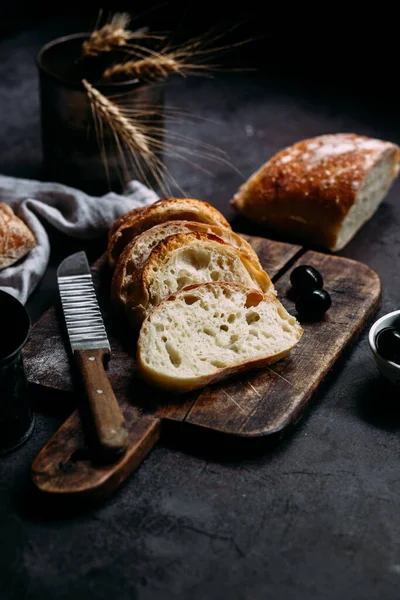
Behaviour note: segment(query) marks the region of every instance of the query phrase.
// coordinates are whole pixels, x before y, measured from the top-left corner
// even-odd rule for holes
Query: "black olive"
[[[299,315],[307,319],[316,319],[321,318],[326,311],[331,307],[331,298],[329,294],[326,290],[316,289],[303,292],[297,297],[295,306]]]
[[[309,265],[301,265],[292,270],[290,276],[290,280],[292,285],[298,292],[323,288],[323,279],[321,275],[317,269]]]
[[[393,327],[388,327],[379,331],[375,339],[378,352],[382,357],[393,362],[400,364],[400,332]]]

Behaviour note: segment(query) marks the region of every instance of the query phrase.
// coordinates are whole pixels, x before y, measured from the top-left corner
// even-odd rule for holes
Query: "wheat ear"
[[[140,124],[135,123],[133,119],[125,117],[116,104],[112,102],[95,88],[84,78],[82,82],[85,89],[90,103],[98,115],[124,142],[131,149],[142,156],[147,157],[153,154],[147,142],[146,137]]]
[[[105,24],[99,29],[94,30],[88,39],[84,41],[82,47],[83,55],[88,56],[96,56],[103,52],[107,52],[116,47],[120,47],[125,46],[128,42],[132,33],[127,28],[130,21],[130,16],[126,13],[116,13],[112,18],[110,22]]]
[[[158,51],[154,51],[136,46],[127,45],[124,50],[128,53],[135,54],[136,58],[115,64],[107,68],[103,73],[102,78],[106,80],[119,79],[136,77],[143,80],[164,80],[171,74],[180,74],[181,76],[196,75],[210,76],[211,72],[221,70],[220,66],[213,64],[203,64],[204,60],[226,50],[241,46],[251,40],[244,40],[227,46],[213,47],[208,48],[205,40],[202,46],[202,38],[197,38],[184,45],[177,47],[166,46]]]
[[[121,181],[136,176],[149,187],[153,187],[146,173],[148,169],[162,193],[167,196],[171,194],[169,185],[165,181],[165,177],[185,196],[184,192],[160,158],[159,154],[163,152],[170,157],[178,159],[209,174],[206,170],[192,160],[198,158],[221,163],[233,168],[223,152],[207,144],[203,144],[198,141],[174,131],[167,132],[171,142],[163,140],[165,130],[162,117],[163,114],[173,122],[180,122],[186,112],[170,107],[166,108],[156,105],[131,105],[126,94],[115,96],[111,98],[105,97],[85,79],[82,82],[91,107],[96,135],[105,169],[108,177],[108,162],[105,144],[111,134],[120,158],[119,170],[123,172],[126,177],[121,177]]]
[[[148,187],[153,187],[146,173],[146,166],[160,189],[164,191],[164,195],[168,195],[168,189],[164,184],[164,177],[167,173],[166,167],[153,149],[153,144],[157,142],[156,138],[147,135],[145,126],[138,122],[137,118],[124,114],[124,109],[102,94],[85,79],[82,82],[91,107],[93,118],[93,122],[100,151],[108,180],[109,176],[108,160],[104,134],[106,130],[113,139],[120,158],[120,170],[125,175],[119,178],[123,181],[135,175]],[[174,181],[170,174],[170,179]]]
[[[108,79],[124,77],[137,77],[141,79],[151,79],[166,78],[169,74],[176,73],[180,73],[183,69],[183,64],[179,63],[173,56],[165,56],[161,55],[155,56],[151,56],[138,60],[132,60],[119,64],[115,64],[105,70],[103,74],[103,79]]]
[[[129,41],[136,39],[150,39],[163,40],[165,36],[157,34],[150,34],[143,30],[133,31],[129,30],[128,27],[131,17],[126,13],[116,13],[112,18],[110,22],[105,24],[99,29],[95,29],[91,34],[88,39],[83,42],[82,47],[83,56],[97,56],[101,54],[117,48],[125,48],[130,47]],[[143,49],[139,45],[138,50]]]

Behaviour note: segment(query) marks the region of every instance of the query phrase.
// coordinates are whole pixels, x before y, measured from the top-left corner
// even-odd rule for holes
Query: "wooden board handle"
[[[115,457],[126,451],[128,436],[125,420],[105,371],[104,362],[109,353],[107,349],[97,349],[93,350],[75,350],[75,357],[81,374],[89,405],[90,413],[93,421],[94,431],[99,449],[103,455],[109,458]]]
[[[127,413],[127,417],[129,434],[127,451],[118,461],[106,464],[99,464],[86,444],[82,429],[79,411],[75,411],[61,426],[45,445],[35,459],[31,468],[31,478],[35,486],[49,498],[69,501],[76,500],[84,503],[102,500],[119,487],[138,466],[147,454],[158,441],[161,429],[161,420],[150,416],[140,415],[136,410],[134,414]]]

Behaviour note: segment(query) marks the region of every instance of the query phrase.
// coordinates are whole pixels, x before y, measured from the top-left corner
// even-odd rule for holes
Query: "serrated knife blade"
[[[60,296],[70,343],[73,352],[78,349],[106,348],[111,353],[110,347],[101,312],[99,307],[91,273],[85,252],[80,252],[66,258],[60,265],[57,272],[57,277]]]
[[[97,448],[109,458],[113,456],[118,456],[126,450],[128,439],[128,433],[123,415],[116,399],[104,367],[104,362],[110,358],[111,350],[97,298],[89,265],[85,252],[79,252],[66,258],[59,266],[57,273],[57,278],[62,307],[71,348],[81,374],[88,401],[89,407],[93,420]]]

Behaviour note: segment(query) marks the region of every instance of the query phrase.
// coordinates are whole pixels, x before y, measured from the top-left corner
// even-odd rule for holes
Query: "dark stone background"
[[[37,405],[37,427],[31,440],[14,454],[0,459],[0,600],[53,600],[102,598],[168,600],[173,598],[246,599],[254,598],[351,600],[398,599],[400,578],[400,522],[398,516],[399,475],[398,470],[400,414],[397,392],[380,382],[368,348],[366,331],[339,363],[317,395],[310,411],[294,431],[275,447],[243,448],[234,454],[218,441],[182,439],[167,435],[120,491],[103,505],[83,513],[59,515],[49,507],[37,505],[27,488],[30,463],[69,409],[56,398],[48,407]],[[168,86],[168,101],[209,119],[187,127],[187,134],[225,149],[241,174],[224,165],[210,164],[211,177],[184,164],[171,164],[172,171],[188,195],[208,200],[233,219],[229,200],[241,182],[275,151],[302,138],[328,132],[353,131],[400,142],[396,78],[398,59],[389,16],[383,24],[372,14],[368,22],[330,5],[313,11],[316,21],[309,20],[305,7],[297,7],[289,20],[287,7],[267,8],[267,15],[258,15],[256,3],[249,3],[247,12],[253,20],[244,29],[268,34],[268,38],[230,57],[226,64],[258,65],[258,72],[221,73],[214,79],[177,79]],[[18,2],[6,8],[0,43],[0,172],[25,177],[41,177],[39,114],[36,72],[33,57],[42,44],[59,35],[84,29],[95,13],[84,6],[68,12],[44,1],[24,12]],[[400,181],[373,218],[340,254],[365,262],[378,271],[384,288],[380,314],[399,308]],[[34,319],[56,298],[54,272],[61,257],[83,246],[51,233],[54,250],[49,271],[27,305]],[[235,20],[236,12],[200,4],[182,36],[213,21]],[[171,10],[157,13],[163,23],[175,22],[183,4],[169,3]],[[92,259],[103,251],[103,240],[86,248]],[[238,219],[234,224],[238,230],[257,231]]]

